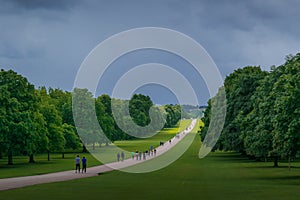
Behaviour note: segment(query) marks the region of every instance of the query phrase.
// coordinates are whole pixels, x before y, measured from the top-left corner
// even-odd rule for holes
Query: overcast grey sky
[[[112,35],[132,28],[143,27],[164,27],[179,31],[193,38],[203,46],[214,60],[224,78],[235,69],[249,65],[259,65],[267,71],[271,65],[281,65],[284,61],[284,57],[289,54],[296,54],[300,49],[300,28],[299,24],[300,16],[300,0],[254,0],[250,1],[236,0],[152,0],[121,1],[107,0],[59,0],[0,0],[0,68],[12,69],[27,77],[29,81],[38,86],[44,86],[71,90],[79,66],[90,51],[99,43]],[[131,67],[141,64],[151,62],[163,63],[172,66],[189,78],[193,85],[198,86],[200,102],[205,103],[209,97],[202,79],[194,73],[189,64],[178,58],[165,52],[147,50],[129,54],[119,59],[108,71],[108,75],[100,82],[99,93],[109,93],[117,79]],[[149,93],[156,103],[174,102],[174,95],[165,89],[147,86],[140,90]]]

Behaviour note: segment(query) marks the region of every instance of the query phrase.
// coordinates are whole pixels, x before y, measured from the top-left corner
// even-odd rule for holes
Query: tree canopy
[[[154,105],[149,96],[138,94],[134,94],[130,100],[111,99],[109,95],[103,94],[95,98],[89,90],[76,88],[71,92],[51,88],[47,89],[44,87],[36,88],[24,77],[11,70],[6,71],[2,69],[0,72],[0,160],[4,156],[8,156],[8,164],[13,164],[13,155],[27,155],[29,158],[29,162],[34,162],[34,155],[38,153],[48,153],[48,160],[50,160],[50,152],[60,152],[64,154],[65,151],[81,147],[85,150],[86,145],[94,145],[108,144],[117,140],[124,140],[133,139],[134,136],[127,134],[120,128],[116,122],[112,112],[112,101],[120,110],[124,110],[127,105],[129,108],[129,116],[120,116],[126,124],[126,117],[132,118],[133,122],[142,127],[146,126],[151,122],[151,118],[149,112]],[[168,117],[166,126],[172,126],[177,123],[180,118],[180,106],[176,105],[169,105],[165,106]],[[74,102],[74,97],[76,95],[75,102],[81,105],[74,110],[72,106]],[[101,135],[98,127],[101,127],[106,136]],[[152,120],[159,121],[164,120],[158,116]],[[161,112],[161,108],[154,108],[155,112]],[[95,113],[91,111],[90,107],[94,107]],[[84,132],[79,136],[78,132],[79,130]],[[75,127],[74,118],[78,122]],[[92,123],[94,119],[96,119],[96,123]],[[132,129],[128,131],[136,131]]]
[[[225,88],[227,100],[227,109],[225,125],[220,138],[214,149],[237,151],[242,153],[259,159],[264,158],[264,159],[271,158],[274,160],[274,166],[278,166],[278,159],[282,158],[290,160],[296,157],[300,156],[300,100],[300,54],[293,56],[288,56],[285,63],[279,67],[272,66],[270,72],[264,72],[258,67],[246,67],[235,71],[225,78]],[[203,121],[207,124],[210,119],[210,100],[204,115]],[[204,128],[201,133],[202,139],[206,135],[207,128]]]

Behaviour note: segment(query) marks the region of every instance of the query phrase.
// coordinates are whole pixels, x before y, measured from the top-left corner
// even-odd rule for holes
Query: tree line
[[[127,104],[129,107],[130,116],[137,125],[145,126],[150,123],[149,109],[154,105],[149,96],[138,94],[134,94],[130,100],[126,100],[112,99],[109,95],[103,94],[95,98],[87,89],[81,89],[77,88],[70,92],[59,89],[40,87],[36,89],[33,84],[29,83],[27,78],[11,70],[5,70],[1,69],[0,74],[0,159],[7,155],[9,165],[13,165],[13,156],[18,155],[25,155],[29,157],[29,162],[34,162],[34,155],[40,153],[47,153],[50,161],[50,152],[64,152],[68,150],[81,148],[85,151],[87,145],[94,145],[108,144],[117,140],[128,140],[136,138],[123,132],[116,123],[112,111],[112,101],[123,110]],[[73,111],[72,108],[72,94],[80,95],[80,97],[88,99],[95,108],[97,120],[106,137],[99,137],[98,131],[97,127],[85,127],[81,124],[75,128]],[[181,117],[181,107],[178,105],[166,105],[156,108],[157,112],[163,109],[166,116],[165,127],[174,126]],[[90,114],[83,104],[79,111],[81,116],[87,119],[91,118],[91,112]],[[77,132],[79,128],[84,128],[86,138],[80,138]],[[164,118],[157,118],[158,121]]]
[[[259,160],[265,160],[272,159],[274,162],[274,167],[277,167],[279,159],[287,159],[290,167],[291,160],[299,157],[300,149],[300,56],[300,52],[294,56],[290,55],[286,57],[286,62],[278,67],[272,66],[270,72],[262,71],[258,66],[249,66],[236,70],[226,77],[224,84],[227,102],[226,103],[226,117],[224,127],[217,143],[213,150],[237,151],[252,158]],[[210,121],[212,99],[210,99],[206,110],[202,119],[206,126],[202,130],[201,135],[202,141],[206,135]]]

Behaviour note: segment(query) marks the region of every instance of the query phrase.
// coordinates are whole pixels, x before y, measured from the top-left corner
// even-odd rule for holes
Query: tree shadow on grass
[[[279,165],[278,167],[274,167],[272,162],[261,162],[257,161],[253,163],[257,164],[256,165],[248,166],[244,166],[244,168],[260,169],[287,169],[287,171],[289,167],[287,166],[281,166]],[[291,166],[291,170],[294,169],[300,169],[300,166]],[[261,165],[257,165],[259,164],[261,164]],[[263,163],[265,165],[262,165]],[[269,165],[266,165],[267,164]]]
[[[46,165],[53,164],[56,162],[54,161],[37,161],[33,163],[26,162],[22,163],[15,163],[12,165],[8,165],[7,163],[1,164],[0,165],[0,169],[8,169],[15,168],[13,169],[19,168],[23,168],[23,169],[27,167],[29,167],[33,165],[37,165],[35,166],[42,165]]]
[[[226,152],[213,152],[212,154],[211,152],[209,156],[212,160],[213,158],[215,162],[223,162],[240,163],[253,163],[257,161],[253,160],[252,160],[247,157],[243,156],[242,155],[238,153]]]
[[[300,184],[300,175],[284,175],[280,176],[276,175],[278,176],[262,176],[254,178],[257,180],[268,181],[269,181],[273,183],[277,183],[276,182],[281,185],[283,184],[286,185],[295,185],[299,186]]]

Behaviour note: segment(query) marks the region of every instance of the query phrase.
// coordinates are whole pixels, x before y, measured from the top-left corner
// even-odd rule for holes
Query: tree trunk
[[[50,161],[50,151],[48,150],[47,154],[48,152],[48,161]]]
[[[34,154],[31,154],[29,157],[29,163],[35,163],[34,158]]]
[[[291,158],[289,156],[288,161],[288,166],[290,172],[291,170]]]
[[[13,157],[11,148],[8,152],[8,165],[13,165]]]
[[[3,151],[2,153],[3,150],[2,145],[4,144],[0,143],[0,159],[3,159]]]
[[[84,145],[83,144],[83,148],[82,152],[85,153],[87,152],[86,146]]]
[[[65,153],[63,151],[62,153],[62,157],[64,160],[65,156]]]
[[[274,167],[278,167],[278,157],[276,157],[278,156],[274,157]]]

